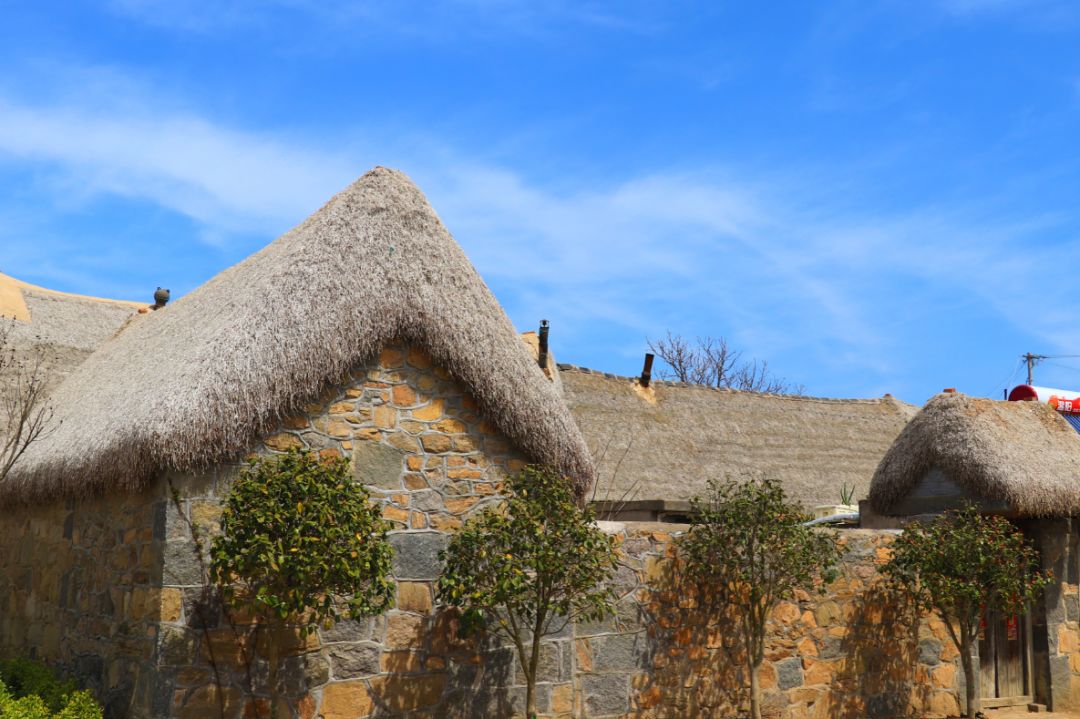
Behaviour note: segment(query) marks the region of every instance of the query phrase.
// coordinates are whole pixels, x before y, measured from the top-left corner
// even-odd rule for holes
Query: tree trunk
[[[532,640],[531,653],[529,663],[525,668],[526,680],[527,684],[526,691],[526,715],[527,719],[535,719],[536,715],[535,700],[535,695],[536,675],[539,662],[540,644],[540,635],[538,631],[534,631]]]
[[[758,670],[761,663],[756,663],[751,660],[748,664],[749,669],[750,687],[750,711],[751,719],[761,719],[760,692],[758,677]]]
[[[270,633],[268,651],[268,672],[270,696],[269,709],[269,719],[276,719],[277,714],[278,692],[277,684],[278,676],[279,650],[279,639],[280,633],[275,625],[271,624],[269,628]]]
[[[978,688],[980,678],[974,664],[974,659],[972,655],[972,641],[969,633],[962,628],[961,635],[961,653],[962,667],[965,675],[966,711],[965,716],[973,719],[981,709]]]

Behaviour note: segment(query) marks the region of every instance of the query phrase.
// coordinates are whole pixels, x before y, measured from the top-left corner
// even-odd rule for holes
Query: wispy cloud
[[[269,231],[319,205],[333,188],[339,187],[351,177],[351,165],[333,154],[293,147],[272,137],[220,127],[192,114],[167,114],[159,117],[146,110],[139,116],[112,114],[107,106],[65,105],[28,105],[0,97],[0,154],[11,160],[32,163],[50,177],[58,192],[69,192],[78,197],[107,193],[146,199],[187,216],[219,232]]]
[[[645,338],[670,328],[688,334],[726,334],[751,353],[773,359],[789,356],[841,372],[857,370],[886,384],[898,375],[923,327],[941,326],[944,316],[988,312],[1000,323],[1025,327],[1052,347],[1064,347],[1077,328],[1080,304],[1055,269],[1080,264],[1080,238],[1068,236],[1063,217],[1037,218],[1022,224],[1006,222],[986,207],[918,208],[902,214],[854,210],[821,188],[828,180],[817,172],[810,188],[760,172],[735,177],[713,167],[691,171],[657,171],[626,179],[550,186],[509,168],[466,161],[462,150],[444,146],[433,152],[340,138],[308,138],[235,127],[143,97],[136,88],[126,97],[78,94],[43,103],[11,93],[0,94],[0,170],[32,172],[57,204],[91,204],[112,197],[134,198],[188,218],[200,231],[190,242],[190,255],[207,240],[226,247],[237,233],[270,237],[306,216],[363,170],[375,164],[397,164],[413,175],[520,325],[547,316],[557,320],[568,342],[580,346],[604,331],[610,344],[636,354]],[[1058,238],[1035,249],[1030,238],[1044,235]]]

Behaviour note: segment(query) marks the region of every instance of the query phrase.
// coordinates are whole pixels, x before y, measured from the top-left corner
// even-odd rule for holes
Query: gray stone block
[[[600,675],[587,675],[582,678],[582,686],[585,705],[589,716],[618,715],[629,711],[629,674],[602,674]]]
[[[558,682],[561,672],[561,664],[560,653],[558,645],[551,643],[542,643],[540,647],[540,654],[538,660],[537,674],[536,678],[537,682]],[[517,666],[515,684],[526,684],[526,679],[523,667]]]
[[[343,643],[329,646],[326,653],[335,679],[349,679],[380,673],[380,651],[378,645],[371,643]]]
[[[449,535],[438,532],[397,532],[390,535],[389,540],[394,552],[393,561],[394,576],[398,579],[432,580],[438,577],[442,569],[442,563],[437,556],[449,543]]]
[[[320,628],[319,631],[322,643],[327,644],[337,642],[353,642],[373,639],[375,627],[382,617],[371,617],[352,620],[342,620],[335,623],[329,628]]]
[[[352,458],[352,467],[355,480],[364,484],[386,489],[398,489],[402,487],[403,464],[404,454],[396,448],[371,441],[360,441],[355,443]]]
[[[919,663],[933,666],[940,663],[940,657],[942,649],[942,645],[939,640],[931,638],[927,638],[919,641]]]
[[[186,541],[171,541],[166,543],[164,554],[163,579],[167,585],[191,586],[204,584],[203,564],[194,542]]]
[[[646,637],[642,632],[631,634],[597,636],[589,640],[592,648],[593,660],[593,669],[598,672],[626,670],[634,670],[644,668],[645,660],[647,656]]]
[[[802,661],[799,657],[792,657],[776,662],[774,666],[777,672],[778,684],[779,689],[784,690],[802,686],[803,682]]]

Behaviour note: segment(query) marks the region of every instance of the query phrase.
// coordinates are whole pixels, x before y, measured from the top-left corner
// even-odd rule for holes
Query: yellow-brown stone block
[[[421,435],[420,439],[424,450],[428,452],[437,453],[441,453],[450,451],[452,444],[451,439],[445,435],[441,434],[432,433]]]
[[[422,643],[425,624],[424,617],[396,611],[392,611],[387,617],[387,625],[385,641],[385,645],[390,648],[407,648],[420,647]]]
[[[393,407],[389,405],[380,405],[373,408],[373,422],[377,427],[386,429],[395,427],[397,420],[397,410]]]
[[[432,592],[429,584],[421,582],[398,581],[397,586],[397,597],[396,606],[399,610],[415,612],[426,614],[430,612],[433,605]]]
[[[402,676],[390,674],[375,677],[370,680],[372,694],[391,711],[400,712],[431,706],[437,703],[441,697],[446,681],[446,674],[440,674],[413,676]]]
[[[394,348],[384,348],[380,354],[379,359],[379,365],[384,368],[396,369],[401,367],[405,362],[405,354],[400,349]]]
[[[411,411],[411,415],[414,419],[427,422],[436,421],[443,417],[445,409],[445,401],[441,398],[434,398],[427,406],[415,409]]]
[[[953,689],[956,685],[956,675],[957,673],[955,664],[947,663],[949,664],[941,664],[932,671],[932,675],[934,686],[943,689]]]
[[[450,434],[455,434],[467,432],[469,428],[464,423],[456,419],[448,418],[435,423],[434,430]]]
[[[387,504],[383,506],[382,511],[383,518],[391,521],[395,521],[404,523],[408,523],[409,519],[409,510]]]
[[[439,513],[429,515],[429,523],[431,528],[436,530],[448,532],[460,529],[463,525],[462,520],[453,516]]]
[[[572,712],[574,695],[572,684],[561,684],[551,687],[550,708],[553,713],[560,714]]]
[[[476,505],[479,501],[480,497],[473,497],[449,498],[444,499],[445,508],[452,514],[461,514],[467,511]]]
[[[416,652],[406,651],[395,651],[391,652],[384,652],[380,658],[380,664],[383,672],[394,673],[416,673],[423,670],[423,665],[420,654]]]
[[[183,600],[183,594],[181,590],[174,588],[162,588],[160,595],[160,620],[166,622],[177,622],[181,619]]]
[[[1075,629],[1071,629],[1064,625],[1060,625],[1058,629],[1058,655],[1069,654],[1080,650],[1080,635]]]
[[[323,719],[359,719],[369,716],[375,708],[374,702],[368,689],[362,679],[353,681],[337,682],[329,684],[323,689],[323,695],[320,712]]]
[[[410,407],[418,403],[418,398],[414,390],[407,385],[397,385],[392,388],[391,393],[391,401],[399,407]]]
[[[298,436],[290,433],[279,433],[269,437],[264,440],[264,444],[272,450],[282,451],[286,451],[290,449],[298,449],[303,447],[303,443]]]

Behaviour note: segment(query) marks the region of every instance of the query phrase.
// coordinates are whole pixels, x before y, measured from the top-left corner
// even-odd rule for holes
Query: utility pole
[[[1040,361],[1048,357],[1045,355],[1034,354],[1029,352],[1021,356],[1026,362],[1027,368],[1027,385],[1033,385],[1033,367]]]

